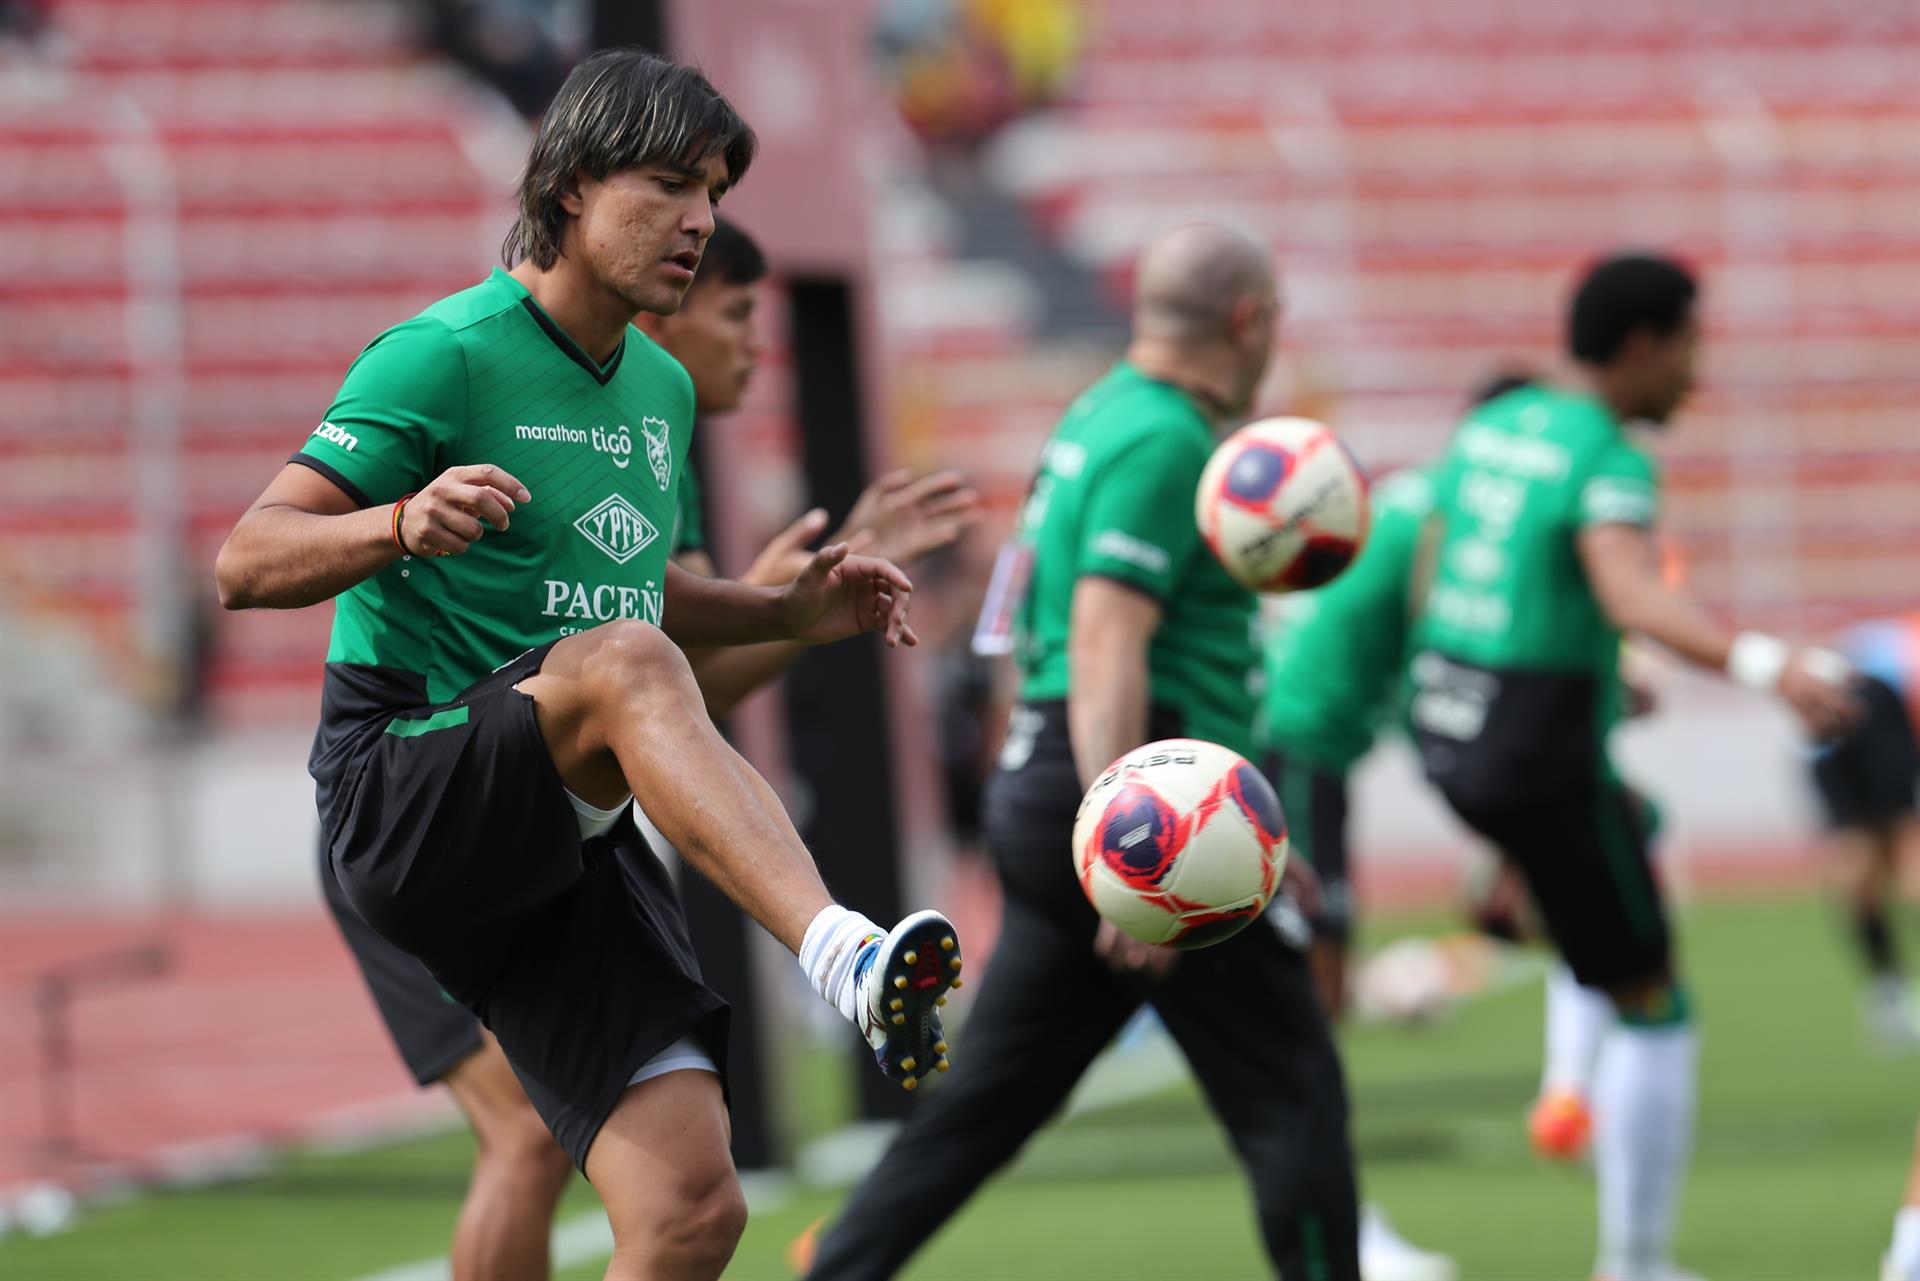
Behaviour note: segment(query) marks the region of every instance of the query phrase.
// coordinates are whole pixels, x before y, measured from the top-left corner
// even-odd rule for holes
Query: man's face
[[[762,351],[755,325],[757,294],[755,286],[717,279],[699,281],[687,295],[679,311],[653,325],[656,340],[686,368],[694,385],[697,413],[726,413],[738,407],[747,389]]]
[[[1647,336],[1640,357],[1642,363],[1640,397],[1643,418],[1657,424],[1665,424],[1683,403],[1695,384],[1697,357],[1702,335],[1696,317],[1690,314],[1674,333],[1663,338]]]
[[[563,196],[563,209],[577,217],[569,252],[576,248],[598,283],[638,311],[670,316],[678,309],[694,277],[704,245],[713,228],[713,207],[729,185],[725,160],[717,154],[689,165],[655,164],[619,171],[600,181],[581,174],[576,191]]]
[[[1236,325],[1235,346],[1241,357],[1239,384],[1235,404],[1231,407],[1236,414],[1244,414],[1250,410],[1274,354],[1282,311],[1282,303],[1275,287],[1270,285],[1264,293],[1247,296],[1239,306],[1244,310]]]

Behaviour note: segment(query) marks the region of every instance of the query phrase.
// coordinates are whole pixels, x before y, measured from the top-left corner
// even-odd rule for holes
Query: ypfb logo
[[[658,531],[646,517],[620,494],[615,492],[573,523],[575,528],[590,542],[618,564],[624,564],[658,538]]]
[[[648,460],[662,493],[670,487],[671,475],[670,428],[665,420],[648,415],[642,420],[641,430],[645,443]],[[656,425],[659,431],[653,430]]]

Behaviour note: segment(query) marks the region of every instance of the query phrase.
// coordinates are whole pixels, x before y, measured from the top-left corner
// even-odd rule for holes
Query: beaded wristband
[[[412,556],[416,554],[405,543],[402,533],[402,525],[405,506],[412,497],[416,496],[417,491],[402,496],[395,504],[392,521],[392,539],[403,555]]]

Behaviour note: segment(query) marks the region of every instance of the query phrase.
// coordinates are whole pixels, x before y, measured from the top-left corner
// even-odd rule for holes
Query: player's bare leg
[[[538,1115],[491,1033],[483,1033],[483,1045],[442,1077],[474,1131],[477,1144],[473,1176],[458,1219],[450,1252],[453,1281],[542,1281],[550,1275],[550,1231],[555,1210],[573,1171],[572,1163]]]
[[[1883,1050],[1903,1050],[1920,1044],[1920,1032],[1909,1004],[1906,980],[1888,913],[1896,894],[1901,845],[1910,822],[1847,826],[1830,833],[1832,877],[1868,977],[1862,998],[1861,1014],[1870,1039]]]
[[[669,1072],[628,1089],[609,1115],[587,1154],[586,1173],[605,1205],[614,1234],[614,1251],[605,1274],[609,1281],[703,1281],[721,1276],[747,1222],[747,1208],[730,1152],[730,1129],[718,1077],[702,1069]]]
[[[714,729],[685,656],[661,631],[642,622],[611,623],[554,644],[539,672],[516,687],[534,699],[538,724],[563,782],[580,799],[601,809],[617,806],[630,794],[644,798],[646,813],[682,857],[799,957],[812,985],[868,1038],[882,1070],[908,1088],[946,1064],[944,1033],[934,1008],[959,978],[962,961],[951,924],[935,912],[914,913],[888,933],[832,902],[804,845],[772,790]]]

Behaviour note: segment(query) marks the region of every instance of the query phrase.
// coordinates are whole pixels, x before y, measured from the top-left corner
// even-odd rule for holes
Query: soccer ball
[[[1203,537],[1227,572],[1242,585],[1259,592],[1281,592],[1318,587],[1334,579],[1352,560],[1363,545],[1370,520],[1366,476],[1329,428],[1314,420],[1284,416],[1255,422],[1237,430],[1217,447],[1204,470],[1196,495],[1196,519]]]
[[[1201,948],[1228,938],[1261,914],[1275,890],[1289,850],[1285,822],[1276,794],[1259,771],[1237,754],[1212,742],[1172,739],[1145,744],[1111,764],[1090,787],[1077,812],[1073,840],[1076,877],[1099,915],[1141,943]]]

